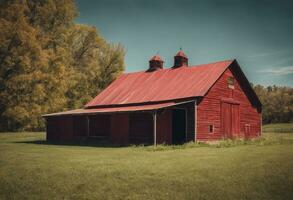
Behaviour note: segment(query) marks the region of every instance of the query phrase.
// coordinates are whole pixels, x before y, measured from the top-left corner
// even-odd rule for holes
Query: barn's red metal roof
[[[87,108],[102,106],[117,105],[164,101],[194,97],[204,96],[216,81],[231,64],[234,60],[227,60],[213,63],[194,66],[184,66],[176,68],[170,68],[158,70],[151,72],[141,71],[143,72],[125,73],[119,76],[116,80],[85,106]]]
[[[172,102],[158,103],[147,105],[124,106],[116,107],[99,108],[85,109],[79,109],[66,111],[62,112],[54,113],[43,115],[43,117],[57,116],[61,116],[66,115],[66,116],[71,115],[81,115],[85,114],[87,115],[101,113],[111,113],[124,112],[143,111],[149,111],[156,110],[160,109],[174,106],[191,102],[192,101],[186,101],[182,102]]]

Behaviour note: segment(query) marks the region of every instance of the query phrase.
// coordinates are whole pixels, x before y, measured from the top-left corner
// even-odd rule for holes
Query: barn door
[[[231,104],[231,121],[232,121],[231,125],[232,129],[231,127],[232,134],[234,137],[238,135],[239,135],[240,130],[240,126],[239,109],[239,104]]]
[[[234,104],[226,102],[222,102],[221,113],[222,126],[223,136],[226,138],[231,138],[235,137],[239,134],[240,128],[239,109],[239,104]]]
[[[226,138],[231,138],[232,136],[231,132],[232,134],[231,127],[232,129],[231,122],[232,124],[231,119],[231,104],[224,102],[222,102],[222,111],[221,115],[222,125],[223,136]]]

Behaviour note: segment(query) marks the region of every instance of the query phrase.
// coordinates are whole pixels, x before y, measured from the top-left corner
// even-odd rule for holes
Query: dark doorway
[[[175,109],[173,110],[172,111],[172,144],[183,144],[186,140],[186,114],[184,109]]]

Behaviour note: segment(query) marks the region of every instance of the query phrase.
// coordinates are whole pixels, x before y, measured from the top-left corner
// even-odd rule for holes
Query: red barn
[[[47,123],[47,140],[65,141],[75,139],[94,138],[124,145],[141,143],[152,144],[164,143],[169,144],[178,144],[191,141],[197,141],[218,140],[224,138],[252,138],[261,135],[262,105],[236,60],[229,60],[195,66],[188,66],[188,59],[182,50],[174,56],[174,67],[164,69],[162,60],[157,54],[149,62],[149,70],[131,73],[125,73],[121,75],[103,91],[81,109],[44,115]]]

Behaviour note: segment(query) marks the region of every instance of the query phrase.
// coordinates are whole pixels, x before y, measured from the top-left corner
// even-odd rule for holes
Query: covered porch
[[[155,145],[160,144],[179,144],[195,140],[195,101],[185,101],[183,102],[171,102],[147,105],[127,106],[119,107],[87,109],[80,109],[76,110],[50,114],[45,116],[47,124],[47,140],[67,141],[72,140],[91,140],[105,141],[114,144],[126,145],[133,144],[151,144]]]

